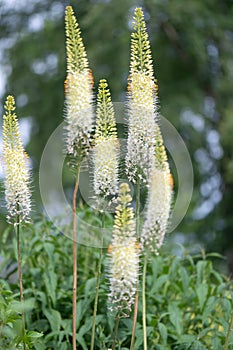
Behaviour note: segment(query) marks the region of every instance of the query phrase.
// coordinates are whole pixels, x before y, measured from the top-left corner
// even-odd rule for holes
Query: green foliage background
[[[216,270],[214,266],[216,261],[222,259],[220,255],[216,253],[191,256],[183,248],[183,255],[179,257],[162,252],[160,256],[154,257],[148,265],[147,288],[147,312],[148,348],[152,350],[167,350],[172,349],[181,350],[190,349],[194,350],[223,349],[231,315],[233,291],[231,281]],[[70,350],[72,333],[72,240],[54,230],[50,222],[43,219],[33,225],[24,226],[22,237],[22,254],[25,306],[28,335],[31,349],[42,350]],[[2,247],[0,253],[4,258],[4,266],[8,282],[0,279],[0,349],[21,349],[20,345],[14,347],[20,334],[20,320],[19,315],[20,307],[17,280],[15,273],[17,268],[16,257],[16,240],[11,238],[11,229],[7,229],[2,236]],[[91,331],[95,292],[97,268],[99,253],[98,249],[82,246],[78,246],[77,333],[77,349],[86,350],[90,348]],[[107,350],[111,345],[114,323],[114,318],[107,309],[107,301],[108,285],[107,254],[104,250],[105,258],[102,268],[101,288],[100,288],[95,341],[96,349]],[[132,329],[132,318],[121,319],[119,327],[117,349],[125,350],[129,349]],[[141,292],[139,290],[139,309],[136,333],[135,350],[143,348]],[[98,220],[96,213],[84,208],[82,212],[88,223],[93,224],[93,220]],[[233,333],[230,338],[229,350],[233,348]],[[43,332],[43,336],[39,337],[39,332]]]
[[[135,5],[143,6],[148,27],[154,61],[155,73],[159,83],[160,110],[163,115],[175,125],[185,141],[192,158],[195,178],[195,188],[188,214],[171,238],[172,243],[180,241],[196,252],[202,245],[208,250],[214,249],[227,255],[231,271],[233,264],[233,225],[231,200],[233,191],[233,161],[232,154],[233,140],[231,136],[233,131],[233,121],[232,117],[233,97],[232,93],[233,83],[233,0],[198,0],[194,1],[178,0],[147,0],[141,1],[127,0],[81,0],[68,3],[73,6],[78,18],[94,77],[96,87],[100,78],[108,78],[114,101],[124,101],[128,75],[131,21]],[[38,183],[38,168],[41,154],[48,138],[52,132],[62,121],[64,101],[63,84],[66,75],[64,33],[64,8],[68,2],[45,0],[35,1],[29,3],[22,1],[13,6],[4,1],[0,3],[1,20],[0,25],[2,56],[1,68],[6,78],[2,100],[2,104],[6,94],[11,93],[17,97],[18,114],[20,118],[30,118],[32,125],[30,141],[26,149],[33,159],[34,173],[35,200],[39,204]],[[70,179],[65,181],[69,188]]]

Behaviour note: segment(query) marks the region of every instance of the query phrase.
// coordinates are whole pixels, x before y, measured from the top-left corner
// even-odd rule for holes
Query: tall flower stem
[[[137,179],[136,190],[136,235],[138,242],[140,239],[140,179]]]
[[[77,172],[75,185],[73,195],[72,211],[73,213],[73,293],[72,314],[72,338],[73,350],[76,350],[76,323],[77,307],[76,302],[77,304],[77,235],[76,228],[77,230],[76,219],[76,212],[77,206],[76,202],[78,189],[79,187],[79,183],[80,171],[81,161],[79,161],[77,167]]]
[[[113,337],[112,350],[115,350],[115,346],[117,337],[118,330],[120,318],[119,315],[116,316],[115,325]]]
[[[232,312],[229,326],[225,342],[224,346],[224,350],[228,350],[228,347],[231,334],[233,330],[233,309]]]
[[[16,229],[17,245],[17,251],[18,269],[19,286],[20,290],[20,300],[22,308],[22,324],[23,342],[23,349],[26,350],[25,335],[25,319],[24,306],[23,287],[22,274],[21,265],[21,261],[20,242],[20,218],[18,214],[17,219]]]
[[[143,328],[144,346],[144,350],[147,350],[147,337],[146,320],[146,284],[146,280],[147,262],[147,255],[145,255],[144,262],[143,272],[142,283],[142,298],[143,320]]]
[[[98,300],[100,284],[101,270],[103,254],[103,238],[104,232],[103,234],[104,226],[105,213],[104,209],[101,215],[102,216],[101,225],[101,240],[100,253],[98,267],[97,276],[97,280],[94,305],[93,320],[92,327],[91,346],[91,350],[95,349],[94,348],[95,329],[96,323],[97,308],[98,304]]]
[[[136,236],[139,243],[140,235],[140,179],[137,180],[136,189]],[[137,291],[135,296],[134,311],[133,321],[132,332],[130,348],[130,350],[133,350],[135,338],[136,328],[137,319],[138,309],[138,283],[137,285]]]

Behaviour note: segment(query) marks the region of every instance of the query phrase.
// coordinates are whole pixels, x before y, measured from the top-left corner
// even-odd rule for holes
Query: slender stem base
[[[112,350],[115,350],[115,346],[117,337],[118,330],[120,318],[119,316],[116,317],[115,326],[114,333],[113,337]]]
[[[91,346],[90,350],[93,350],[94,348],[95,329],[96,324],[96,320],[98,301],[99,291],[100,285],[101,271],[103,252],[103,235],[104,223],[105,213],[103,210],[102,215],[101,236],[101,240],[100,253],[98,266],[97,279],[96,289],[94,305],[93,320],[92,327]]]
[[[138,242],[140,239],[140,181],[138,178],[136,188],[136,235]],[[134,310],[133,322],[132,331],[131,342],[130,346],[130,350],[133,350],[135,339],[136,328],[138,309],[138,286],[137,284],[137,289],[135,297]]]
[[[233,309],[232,312],[229,326],[225,342],[224,346],[224,350],[228,350],[229,342],[231,334],[233,331]]]
[[[138,242],[140,239],[140,181],[138,178],[136,188],[136,235]]]
[[[23,342],[23,349],[26,350],[25,335],[26,331],[25,330],[25,320],[24,305],[23,286],[22,276],[21,263],[20,241],[20,230],[19,217],[17,220],[16,230],[17,242],[17,251],[18,269],[18,274],[20,293],[20,300],[22,307],[22,324]]]
[[[138,305],[138,287],[137,285],[137,289],[135,297],[134,310],[133,322],[132,333],[131,339],[130,350],[133,350],[135,340],[136,326],[137,321]]]
[[[143,330],[144,346],[144,350],[147,350],[147,336],[146,319],[146,280],[147,262],[147,256],[145,256],[144,263],[143,271],[142,284],[142,298],[143,320]]]
[[[76,350],[76,325],[77,305],[77,235],[76,228],[77,230],[76,223],[76,202],[78,189],[79,185],[80,169],[80,162],[77,167],[77,176],[74,189],[73,196],[72,210],[73,216],[73,288],[72,309],[72,340],[73,350]]]

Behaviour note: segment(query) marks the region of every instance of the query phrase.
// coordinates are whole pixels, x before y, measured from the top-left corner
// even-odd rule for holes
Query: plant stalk
[[[140,240],[140,181],[138,178],[136,186],[136,236],[139,243]]]
[[[22,323],[23,341],[23,349],[26,350],[25,335],[26,334],[25,327],[25,318],[24,305],[23,286],[22,276],[21,263],[20,241],[20,219],[18,215],[17,217],[16,233],[17,239],[17,249],[18,275],[19,280],[20,296],[20,300],[22,307]]]
[[[225,342],[224,346],[224,350],[228,350],[229,343],[231,334],[233,330],[233,310],[232,308],[232,312],[229,326]]]
[[[91,350],[95,349],[94,348],[95,333],[96,319],[98,302],[99,290],[100,286],[101,270],[103,254],[103,240],[104,232],[103,234],[104,226],[105,211],[103,210],[102,214],[101,233],[101,240],[100,253],[98,267],[97,276],[97,280],[95,298],[94,305],[93,320],[92,327],[91,346]]]
[[[72,209],[73,217],[73,289],[72,310],[72,338],[73,350],[76,350],[76,325],[77,305],[77,235],[76,228],[77,230],[76,219],[76,212],[77,206],[76,202],[78,189],[79,187],[80,167],[81,165],[79,160],[77,167],[77,174],[73,195]]]
[[[113,350],[115,350],[115,347],[117,336],[119,324],[120,318],[118,314],[116,317],[114,332],[113,338],[112,349]]]
[[[143,273],[142,282],[142,298],[143,320],[143,330],[144,346],[144,350],[147,350],[147,337],[146,320],[146,280],[147,262],[147,256],[145,256],[144,261]]]
[[[140,181],[138,178],[136,188],[136,236],[139,243],[140,237]],[[134,310],[133,322],[132,331],[131,342],[130,346],[130,350],[133,350],[135,340],[136,326],[137,321],[138,305],[138,283],[135,297]]]

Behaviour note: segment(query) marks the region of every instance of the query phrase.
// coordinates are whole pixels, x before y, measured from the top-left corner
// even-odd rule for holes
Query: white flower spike
[[[93,80],[91,72],[88,66],[88,61],[84,45],[81,37],[81,33],[78,24],[71,6],[67,6],[65,19],[66,25],[66,39],[67,61],[67,78],[65,83],[66,101],[66,146],[67,154],[76,157],[81,157],[88,152],[90,144],[91,134],[93,127],[94,116],[93,103]]]
[[[6,204],[8,212],[7,219],[9,223],[17,224],[29,221],[29,216],[31,209],[31,194],[29,186],[30,182],[30,173],[28,165],[28,157],[23,148],[19,130],[19,127],[17,117],[14,111],[15,109],[15,102],[13,96],[8,96],[5,105],[5,114],[3,117],[3,166],[5,174],[5,178],[4,183]]]
[[[159,128],[157,125],[156,130],[155,164],[154,168],[151,173],[149,184],[146,218],[142,231],[141,239],[142,249],[146,252],[151,252],[157,255],[159,249],[162,245],[167,228],[171,208],[173,184],[173,180],[170,171],[165,148],[163,144],[162,136]]]
[[[132,307],[134,304],[139,272],[139,249],[137,245],[135,234],[135,223],[133,210],[130,206],[132,199],[129,193],[129,188],[128,184],[124,183],[120,186],[118,204],[115,215],[113,235],[111,249],[109,249],[110,257],[110,290],[109,297],[110,311],[117,313],[118,317],[128,317]]]
[[[128,93],[128,111],[129,115],[128,126],[129,131],[128,134],[126,162],[126,171],[130,181],[136,183],[138,179],[147,183],[151,169],[153,169],[154,161],[155,133],[155,126],[157,118],[157,113],[156,109],[157,99],[156,93],[157,89],[154,78],[152,62],[150,46],[143,13],[141,8],[136,8],[134,18],[133,27],[134,31],[131,36],[131,54],[130,71]]]
[[[94,172],[94,190],[96,195],[104,196],[115,195],[118,189],[118,167],[119,147],[119,143],[117,139],[116,124],[114,114],[113,105],[111,99],[110,90],[109,92],[107,81],[103,79],[104,80],[100,80],[97,101],[97,123],[95,137],[95,145],[93,154]]]

